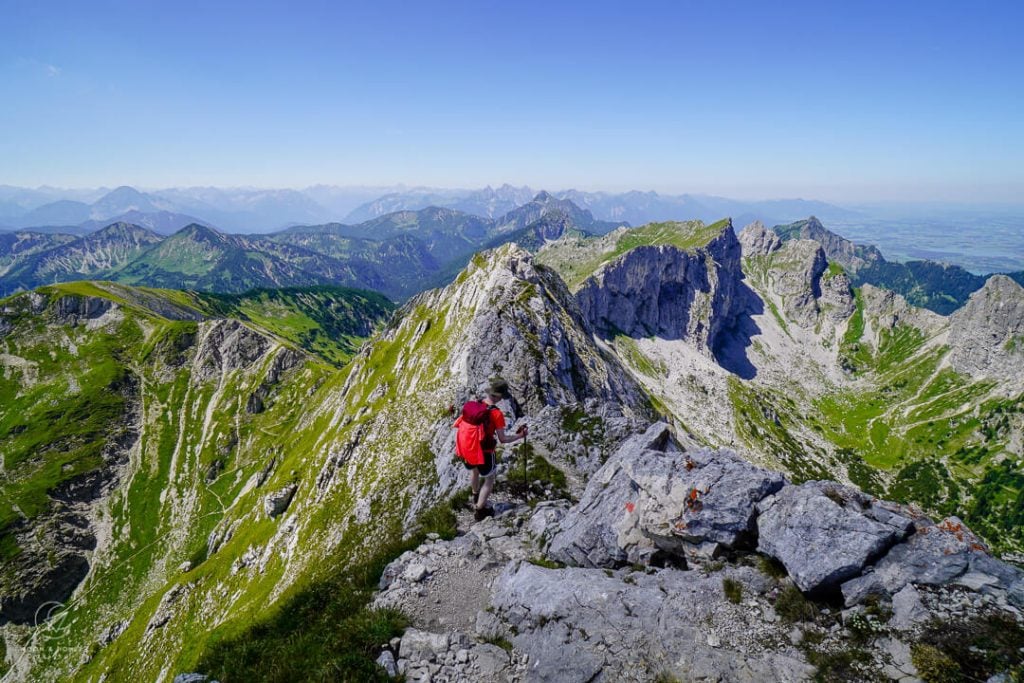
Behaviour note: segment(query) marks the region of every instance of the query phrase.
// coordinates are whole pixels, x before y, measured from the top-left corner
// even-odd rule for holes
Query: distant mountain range
[[[46,284],[83,279],[107,279],[129,284],[235,294],[255,288],[336,285],[372,289],[399,300],[451,280],[475,252],[512,241],[534,252],[564,236],[600,236],[629,223],[603,220],[574,200],[543,191],[505,211],[524,189],[505,186],[461,196],[463,204],[488,216],[440,206],[398,210],[355,223],[319,223],[294,226],[268,234],[228,234],[198,220],[169,210],[177,207],[164,196],[154,196],[121,187],[89,203],[63,200],[34,209],[35,217],[77,211],[76,217],[121,211],[125,219],[106,224],[96,218],[87,218],[71,234],[58,228],[0,233],[0,296]],[[829,260],[846,271],[855,285],[868,284],[896,291],[913,304],[946,315],[961,307],[988,279],[958,266],[923,260],[902,263],[887,261],[876,247],[854,243],[825,228],[820,219],[812,218],[777,225],[773,230],[784,240],[802,239],[820,242]],[[606,214],[630,216],[663,210],[668,199],[652,193],[632,193],[628,211],[620,195],[569,193]],[[257,207],[272,200],[269,194],[258,196],[241,193],[233,201]],[[674,198],[691,211],[712,211],[714,204]],[[397,195],[376,201],[368,211],[399,202]],[[212,201],[224,191],[198,192]],[[1008,275],[1024,284],[1024,271]],[[798,206],[819,206],[813,202],[803,202]],[[295,207],[308,204],[296,199]]]
[[[0,227],[56,230],[81,235],[113,222],[130,222],[167,235],[193,222],[235,233],[270,233],[289,226],[339,222],[357,224],[400,211],[413,211],[436,206],[495,220],[528,203],[540,193],[535,189],[505,185],[496,188],[466,189],[410,188],[347,188],[317,184],[304,190],[278,189],[191,187],[143,191],[127,186],[89,190],[34,189],[0,185]],[[812,214],[831,220],[857,220],[859,213],[822,202],[802,200],[778,200],[749,202],[704,195],[663,195],[653,192],[606,193],[566,190],[550,193],[555,199],[572,201],[576,207],[590,211],[597,220],[637,225],[653,221],[697,218],[712,221],[729,214],[739,224],[757,219],[769,224],[787,222]]]
[[[749,202],[707,195],[662,195],[655,192],[632,191],[623,193],[587,192],[570,189],[552,193],[556,198],[570,201],[602,220],[639,225],[656,221],[691,219],[713,221],[725,216],[732,216],[737,225],[757,220],[770,224],[787,222],[808,215],[818,215],[830,220],[855,220],[861,213],[823,202],[798,199],[786,199]],[[482,216],[497,217],[524,203],[537,193],[529,188],[504,185],[496,189],[489,187],[472,192],[442,191],[422,189],[387,194],[354,209],[345,219],[349,222],[363,221],[399,210],[414,210],[433,205],[453,208]]]
[[[236,294],[257,288],[339,285],[374,289],[399,300],[446,280],[447,274],[460,270],[474,252],[493,244],[516,241],[538,247],[570,230],[583,234],[606,232],[620,225],[596,220],[590,212],[541,192],[534,199],[494,220],[451,209],[431,207],[416,211],[400,211],[354,225],[334,223],[294,227],[267,235],[232,235],[194,222],[166,237],[143,226],[118,222],[83,236],[24,230],[0,235],[0,296],[46,284],[83,279],[106,279],[128,284]]]

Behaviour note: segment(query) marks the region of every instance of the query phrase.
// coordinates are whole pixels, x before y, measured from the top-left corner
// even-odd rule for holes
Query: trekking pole
[[[523,481],[524,481],[527,487],[529,487],[529,482],[526,482],[528,468],[527,465],[528,452],[526,447],[527,441],[527,435],[524,434],[520,448],[521,452],[522,468]]]

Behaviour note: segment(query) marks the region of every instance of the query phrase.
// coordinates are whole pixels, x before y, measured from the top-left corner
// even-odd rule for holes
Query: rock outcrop
[[[777,297],[781,303],[787,319],[806,329],[816,328],[823,317],[835,325],[849,318],[855,308],[850,279],[844,272],[836,272],[830,268],[826,251],[816,240],[793,238],[783,241],[776,232],[767,230],[759,223],[755,222],[746,227],[739,237],[749,271],[762,290],[762,296]]]
[[[738,237],[741,244],[744,257],[755,256],[765,256],[782,248],[782,240],[776,232],[767,229],[760,221],[754,221],[743,229]]]
[[[284,513],[287,509],[297,489],[296,485],[292,484],[277,491],[267,494],[264,498],[264,511],[267,517],[274,518]]]
[[[869,284],[864,284],[860,287],[864,308],[864,314],[870,324],[870,330],[873,342],[876,347],[880,344],[880,332],[890,331],[901,325],[913,327],[930,336],[942,330],[948,321],[942,316],[925,309],[911,306],[902,295],[887,289],[882,289]]]
[[[1024,378],[1024,290],[1020,285],[1005,275],[993,275],[980,290],[973,293],[965,305],[949,317],[949,329],[950,361],[957,370],[973,377],[1002,379],[1010,377]],[[1024,385],[1023,378],[1015,384]]]

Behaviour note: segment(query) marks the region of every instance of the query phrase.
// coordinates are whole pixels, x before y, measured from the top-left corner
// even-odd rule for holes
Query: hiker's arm
[[[512,443],[524,439],[528,432],[528,428],[524,425],[521,429],[522,431],[514,435],[508,435],[505,429],[498,429],[495,433],[499,441],[503,444]]]

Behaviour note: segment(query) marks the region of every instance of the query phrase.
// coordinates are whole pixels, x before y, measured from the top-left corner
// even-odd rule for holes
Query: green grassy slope
[[[215,578],[246,592],[246,599],[220,602],[218,620],[228,617],[238,630],[264,612],[286,569],[280,556],[266,564],[257,577],[238,576],[234,563],[252,543],[268,543],[280,529],[262,514],[261,496],[296,480],[321,453],[315,446],[334,413],[325,410],[314,424],[307,411],[331,403],[346,375],[311,355],[294,368],[269,374],[289,341],[328,340],[332,346],[320,350],[337,364],[345,361],[366,331],[372,330],[393,307],[376,294],[329,288],[219,297],[78,281],[11,297],[1,302],[4,335],[0,339],[0,449],[5,475],[0,483],[0,589],[19,579],[11,574],[23,552],[17,532],[40,522],[54,512],[53,492],[86,474],[109,470],[113,453],[130,447],[121,481],[107,502],[97,509],[98,523],[117,531],[95,559],[97,567],[64,609],[42,630],[18,633],[34,654],[33,680],[63,680],[87,661],[73,678],[87,681],[106,670],[109,680],[153,680],[168,655],[185,667],[195,663],[215,625],[207,608],[195,603],[184,630],[146,627],[165,596]],[[116,307],[89,319],[59,318],[58,305],[69,300],[113,302]],[[219,554],[208,556],[208,535],[226,519],[235,523]],[[249,363],[225,360],[227,371],[197,376],[205,368],[215,368],[231,349],[222,345],[236,338]],[[258,411],[248,410],[246,398],[269,385],[266,398]],[[102,646],[103,631],[122,623],[125,630],[110,646]],[[220,328],[229,330],[225,342],[203,343]],[[237,327],[225,316],[252,320],[252,331]],[[141,662],[136,654],[144,641],[149,657]]]
[[[255,290],[242,294],[199,294],[195,296],[211,314],[245,320],[310,352],[339,367],[347,362],[379,323],[387,318],[394,310],[395,305],[382,295],[368,291],[329,286]]]

